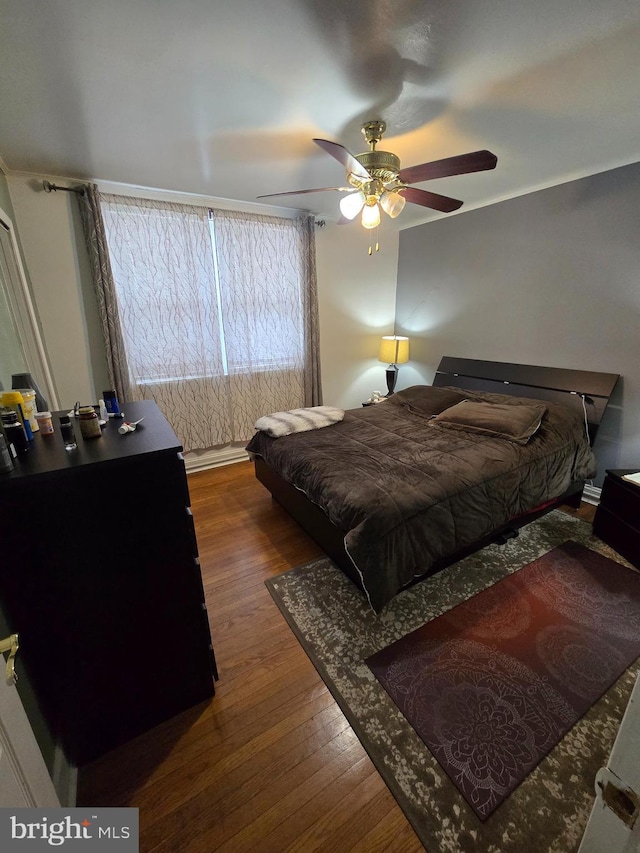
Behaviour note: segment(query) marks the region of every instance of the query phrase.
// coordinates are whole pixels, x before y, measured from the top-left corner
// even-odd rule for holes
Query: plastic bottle
[[[42,411],[46,411],[48,408],[48,403],[44,395],[38,385],[32,377],[31,373],[27,372],[21,373],[12,374],[12,389],[28,388],[33,389],[35,393],[37,410]]]
[[[29,423],[32,433],[39,430],[39,425],[35,417],[37,411],[36,400],[36,394],[34,390],[30,388],[15,389],[22,395],[23,401],[23,411],[24,417]]]
[[[41,435],[49,435],[54,433],[54,429],[52,419],[51,411],[44,411],[42,412],[36,412],[35,418],[40,429]]]
[[[25,415],[23,405],[19,404],[17,407],[17,413],[22,424],[28,441],[33,441],[33,432],[31,428],[30,422],[27,416]]]
[[[21,392],[17,390],[3,391],[0,397],[0,405],[6,408],[11,409],[18,413],[18,406],[24,407],[24,399]]]
[[[29,442],[23,426],[18,417],[17,413],[12,410],[2,412],[0,416],[2,421],[4,432],[8,442],[13,445],[16,454],[21,455],[25,453],[29,450]]]
[[[0,403],[2,406],[12,410],[17,414],[24,428],[26,434],[27,440],[33,440],[33,432],[28,418],[25,413],[25,402],[21,392],[16,390],[2,392],[0,399]]]

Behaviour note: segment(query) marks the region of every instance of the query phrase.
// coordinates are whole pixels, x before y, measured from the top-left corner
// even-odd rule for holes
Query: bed
[[[579,506],[584,483],[597,473],[591,447],[618,375],[446,357],[441,360],[432,386],[412,386],[378,403],[345,412],[343,421],[324,428],[273,438],[259,430],[246,448],[254,459],[257,478],[366,595],[373,609],[379,612],[401,589],[486,545],[513,536],[521,526],[562,504]]]

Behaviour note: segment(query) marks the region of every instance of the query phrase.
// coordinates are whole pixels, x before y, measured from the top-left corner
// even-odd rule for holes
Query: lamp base
[[[390,364],[386,371],[386,380],[388,391],[387,397],[393,394],[397,379],[398,369],[395,364]]]

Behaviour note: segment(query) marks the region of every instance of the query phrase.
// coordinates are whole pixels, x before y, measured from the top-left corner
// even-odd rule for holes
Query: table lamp
[[[389,365],[386,371],[386,379],[388,391],[387,397],[393,394],[397,379],[398,370],[397,365],[408,362],[409,358],[409,341],[408,337],[392,335],[393,336],[383,336],[381,340],[379,355],[378,360]]]

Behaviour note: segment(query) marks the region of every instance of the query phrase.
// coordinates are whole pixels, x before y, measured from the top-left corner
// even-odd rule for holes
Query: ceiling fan
[[[346,193],[340,202],[343,223],[354,218],[362,211],[361,223],[366,228],[375,228],[380,222],[380,208],[393,219],[403,211],[406,201],[443,212],[451,212],[460,208],[462,201],[410,186],[423,181],[496,168],[497,157],[486,149],[401,169],[400,160],[394,153],[375,149],[386,129],[385,121],[369,121],[363,125],[362,132],[371,150],[355,155],[338,143],[322,139],[312,140],[345,167],[348,186],[307,189],[262,195],[257,198],[265,198],[293,194],[333,191]]]

